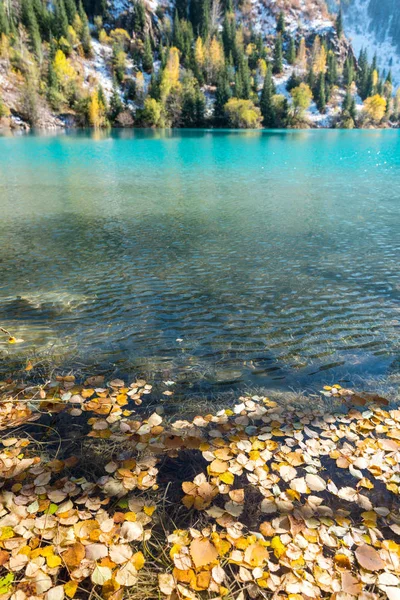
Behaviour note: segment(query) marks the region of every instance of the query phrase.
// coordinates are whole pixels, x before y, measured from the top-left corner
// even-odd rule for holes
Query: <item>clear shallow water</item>
[[[26,342],[17,346],[0,345],[3,372],[32,353],[58,356],[64,365],[79,365],[88,372],[100,368],[121,374],[148,372],[213,391],[232,386],[314,387],[341,379],[351,384],[363,377],[385,376],[399,371],[400,289],[400,135],[397,131],[223,132],[190,131],[160,132],[137,131],[95,135],[83,133],[53,136],[0,137],[0,324]]]

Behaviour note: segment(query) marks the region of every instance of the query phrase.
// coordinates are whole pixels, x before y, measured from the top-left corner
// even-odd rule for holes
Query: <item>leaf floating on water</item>
[[[327,485],[323,478],[317,475],[311,474],[307,474],[305,478],[306,483],[309,488],[313,491],[321,491],[325,490]]]

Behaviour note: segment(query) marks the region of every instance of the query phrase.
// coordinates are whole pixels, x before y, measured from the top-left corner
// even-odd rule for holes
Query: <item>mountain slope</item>
[[[349,37],[357,56],[362,48],[367,48],[370,58],[376,53],[378,65],[381,72],[387,73],[391,70],[394,82],[398,85],[400,84],[400,13],[398,0],[344,0],[342,4],[345,34]],[[330,0],[330,9],[337,10],[338,0]]]

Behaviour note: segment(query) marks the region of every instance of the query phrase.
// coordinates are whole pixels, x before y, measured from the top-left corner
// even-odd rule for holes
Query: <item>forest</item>
[[[345,128],[399,126],[400,95],[394,88],[391,73],[379,73],[376,55],[371,61],[365,49],[356,57],[344,34],[341,11],[335,18],[331,30],[321,35],[310,29],[306,31],[288,29],[285,12],[278,12],[273,33],[257,31],[241,4],[235,5],[229,0],[221,4],[216,0],[178,0],[169,10],[159,5],[154,13],[140,0],[133,2],[130,9],[116,16],[104,0],[56,0],[52,5],[40,0],[23,0],[18,4],[0,0],[0,99],[0,118],[4,121],[14,114],[34,127],[41,125],[44,108],[63,122],[72,122],[75,126],[99,128],[113,126],[162,127],[303,128],[319,122],[324,126]],[[105,68],[112,84],[107,91],[96,77],[84,77],[93,60],[95,43],[105,57]],[[9,102],[1,84],[12,78],[18,101]],[[317,115],[327,115],[326,123]]]

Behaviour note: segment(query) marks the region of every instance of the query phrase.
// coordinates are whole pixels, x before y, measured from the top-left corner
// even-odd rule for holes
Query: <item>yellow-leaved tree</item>
[[[368,121],[372,122],[374,124],[379,124],[382,120],[385,115],[387,104],[386,99],[378,94],[367,98],[364,102],[364,106],[363,110],[364,114]]]
[[[307,66],[307,53],[305,41],[304,36],[300,41],[296,59],[296,65],[298,69],[302,70],[306,70]]]
[[[315,75],[319,75],[321,73],[325,73],[326,69],[326,65],[327,55],[325,48],[321,43],[319,36],[317,35],[314,41],[312,52],[312,70]]]
[[[204,69],[205,59],[205,51],[202,39],[199,35],[195,43],[195,59],[197,64],[200,69]]]
[[[99,90],[94,90],[90,95],[88,110],[89,124],[96,129],[107,126],[106,110],[104,105],[100,98]]]
[[[206,54],[206,67],[207,81],[210,83],[215,83],[219,72],[224,65],[224,54],[223,50],[222,45],[214,36],[209,43]]]
[[[172,90],[174,90],[180,87],[179,80],[179,65],[180,67],[179,50],[175,47],[170,47],[168,55],[167,62],[162,74],[160,88],[160,93],[162,101],[164,102]]]
[[[54,70],[57,80],[59,86],[63,92],[67,94],[67,97],[71,93],[73,86],[77,79],[77,74],[69,59],[65,56],[64,52],[59,48],[56,53],[54,58],[53,65]]]
[[[230,127],[237,128],[258,128],[261,126],[262,118],[260,109],[254,105],[254,103],[250,100],[231,98],[224,106],[225,113]]]

